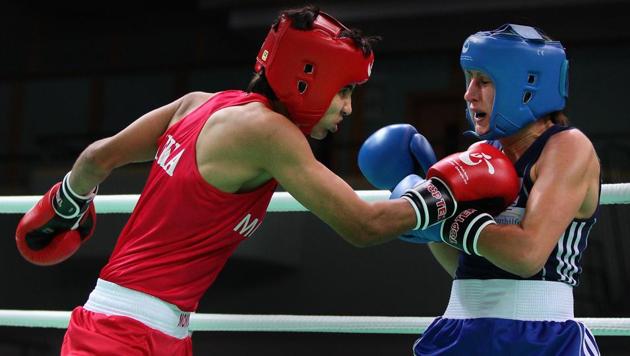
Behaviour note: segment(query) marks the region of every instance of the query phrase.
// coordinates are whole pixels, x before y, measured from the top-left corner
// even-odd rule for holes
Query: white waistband
[[[493,279],[489,280],[467,280],[453,280],[449,303],[443,318],[458,319],[483,318],[497,318],[534,321],[563,321],[574,318],[573,299],[573,288],[565,283],[549,281]]]
[[[114,315],[130,317],[152,328],[179,339],[183,339],[189,335],[188,328],[190,313],[181,311],[178,307],[153,296],[117,285],[117,284],[100,279],[98,279],[95,289],[91,293],[84,307],[87,310],[108,315]]]

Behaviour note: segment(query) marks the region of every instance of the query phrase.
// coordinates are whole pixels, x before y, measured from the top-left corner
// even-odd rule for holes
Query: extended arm
[[[350,243],[359,246],[365,246],[381,243],[395,238],[415,225],[415,215],[409,203],[401,199],[369,203],[360,198],[348,184],[315,159],[306,139],[288,120],[278,115],[272,122],[259,126],[256,135],[265,138],[255,140],[260,146],[251,151],[259,153],[251,158],[253,162],[257,162],[303,205],[329,225]]]

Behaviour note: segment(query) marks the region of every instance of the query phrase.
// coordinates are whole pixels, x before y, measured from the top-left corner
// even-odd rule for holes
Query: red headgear
[[[323,116],[335,95],[345,86],[356,83],[360,84],[368,80],[374,59],[373,52],[367,56],[356,46],[351,38],[339,37],[340,33],[348,28],[327,14],[321,11],[314,21],[312,30],[295,29],[291,25],[291,20],[282,15],[276,29],[272,27],[259,52],[255,69],[259,73],[264,67],[267,80],[277,97],[287,108],[290,117],[306,136]]]

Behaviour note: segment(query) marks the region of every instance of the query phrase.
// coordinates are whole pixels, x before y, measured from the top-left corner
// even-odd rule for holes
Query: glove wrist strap
[[[54,196],[52,204],[54,211],[61,217],[67,219],[73,219],[81,216],[86,210],[96,195],[98,188],[98,186],[86,195],[79,195],[71,188],[69,182],[70,172],[68,172],[64,178],[59,189]]]
[[[441,233],[441,237],[443,242],[464,252],[470,255],[483,256],[478,252],[477,244],[480,234],[485,227],[491,224],[497,224],[490,214],[481,212],[475,209],[471,208],[460,211],[453,217],[443,222]]]
[[[452,216],[457,211],[457,203],[448,187],[443,181],[435,177],[422,182],[411,189],[407,190],[402,197],[409,201],[412,205],[416,214],[417,222],[415,230],[419,229],[423,230],[431,226]]]

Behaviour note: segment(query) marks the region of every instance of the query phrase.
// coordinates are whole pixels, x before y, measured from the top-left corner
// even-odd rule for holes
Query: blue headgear
[[[563,109],[568,95],[568,62],[563,48],[560,42],[550,40],[538,30],[532,27],[512,24],[506,24],[495,30],[479,32],[468,37],[463,46],[460,58],[461,67],[465,71],[479,71],[489,76],[495,86],[495,99],[489,123],[489,131],[482,135],[473,134],[482,139],[495,139],[511,135],[528,124],[549,113]],[[467,116],[474,130],[474,122],[468,109]]]

